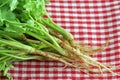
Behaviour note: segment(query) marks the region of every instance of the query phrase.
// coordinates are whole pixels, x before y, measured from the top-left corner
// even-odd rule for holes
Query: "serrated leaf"
[[[27,12],[28,13],[29,13],[34,17],[37,19],[38,19],[46,13],[45,3],[44,0],[26,0],[26,2],[24,6],[23,6]],[[28,1],[28,2],[27,3],[27,1]]]

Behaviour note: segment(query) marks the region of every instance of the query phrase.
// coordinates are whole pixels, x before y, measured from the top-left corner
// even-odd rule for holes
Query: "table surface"
[[[61,26],[74,35],[75,40],[77,40],[89,45],[99,47],[97,46],[101,46],[103,44],[109,39],[109,44],[104,51],[98,53],[94,55],[94,58],[99,61],[103,63],[105,63],[117,66],[120,65],[120,0],[51,0],[49,5],[47,5],[47,10],[54,21]],[[13,63],[15,67],[14,69],[10,69],[9,72],[12,77],[13,75],[14,80],[120,80],[120,76],[114,75],[109,74],[111,73],[104,73],[104,75],[94,74],[87,74],[81,71],[73,69],[74,68],[68,67],[64,68],[65,65],[62,63],[55,61],[34,61],[30,60],[32,61],[17,62]],[[113,70],[113,71],[119,74],[120,74],[120,66]],[[0,80],[4,80],[6,79],[2,76],[0,76]]]

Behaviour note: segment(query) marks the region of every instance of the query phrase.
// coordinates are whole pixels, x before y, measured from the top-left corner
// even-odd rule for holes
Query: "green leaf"
[[[25,3],[23,7],[25,8],[26,12],[26,13],[30,13],[35,19],[40,19],[45,13],[46,15],[46,11],[45,4],[44,0],[25,0],[26,3]]]
[[[26,32],[24,31],[27,30],[20,25],[18,25],[10,23],[6,23],[6,28],[4,30],[8,32],[12,32],[18,34],[19,35],[21,35]]]
[[[18,4],[18,0],[11,0],[10,3],[10,9],[12,12],[15,8],[16,10],[16,8]]]
[[[0,7],[4,6],[5,5],[10,1],[8,0],[1,0],[0,3]]]
[[[0,8],[1,12],[1,17],[0,15],[1,19],[2,19],[5,20],[3,19],[10,20],[14,21],[16,19],[15,14],[11,11],[10,11],[8,6],[5,6]]]
[[[32,1],[30,0],[25,0],[26,4],[23,6],[28,12],[32,10],[34,5]]]

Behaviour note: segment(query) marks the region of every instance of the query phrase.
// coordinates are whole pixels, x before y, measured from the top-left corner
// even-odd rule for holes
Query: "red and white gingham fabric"
[[[120,4],[120,0],[51,0],[51,2],[48,6],[47,4],[47,9],[49,13],[55,22],[57,23],[73,34],[75,39],[84,42],[85,44],[89,44],[92,46],[100,46],[105,43],[109,38],[110,42],[108,47],[103,51],[96,54],[94,58],[99,61],[105,63],[115,65],[117,66],[120,65]],[[93,74],[87,74],[75,69],[68,67],[64,69],[64,64],[59,62],[53,61],[54,62],[45,61],[47,62],[39,61],[26,61],[22,62],[15,62],[14,64],[15,68],[10,70],[9,71],[10,75],[13,76],[14,80],[120,80],[120,76],[114,75],[109,74],[111,73],[104,73],[103,75]],[[115,72],[119,74],[120,74],[120,66],[113,71]],[[0,80],[6,80],[2,76]]]

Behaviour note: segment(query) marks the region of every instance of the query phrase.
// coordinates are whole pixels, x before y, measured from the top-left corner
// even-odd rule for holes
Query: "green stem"
[[[2,43],[15,47],[19,49],[25,50],[26,52],[30,52],[34,51],[34,48],[30,47],[32,46],[25,45],[21,43],[16,41],[12,41],[3,39],[0,39],[0,43]]]
[[[16,53],[21,52],[17,50],[0,50],[0,54],[5,52]]]
[[[2,60],[1,59],[0,64],[3,62],[10,61],[11,59],[11,57],[7,56]]]
[[[49,27],[55,31],[63,35],[63,37],[67,39],[68,41],[74,38],[73,37],[69,32],[68,32],[64,29],[56,24],[50,19],[49,18],[49,22],[44,19],[41,19],[42,23]]]
[[[15,54],[5,53],[0,53],[0,54],[11,57],[22,60],[27,60],[36,58],[32,56],[33,57],[22,57],[18,55],[17,57]]]
[[[5,57],[1,57],[0,60],[1,61],[7,58],[7,56],[3,56]]]
[[[27,32],[27,34],[43,42],[49,46],[50,46],[56,50],[63,55],[66,55],[66,53],[61,47],[57,47],[54,45],[41,38],[37,35],[31,32]]]
[[[43,25],[39,23],[29,14],[28,14],[31,19],[38,25],[41,30],[39,31],[41,31],[52,41],[54,45],[60,48],[60,47],[53,37],[50,35],[44,25]],[[38,30],[39,30],[39,29],[38,28]]]
[[[43,31],[44,34],[52,41],[55,46],[60,47],[53,37],[49,34],[47,33],[49,32]],[[36,22],[38,25],[43,27],[44,29],[44,25],[42,25],[37,22]]]

